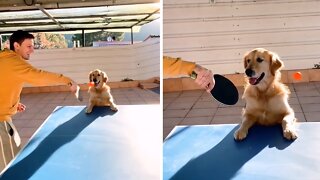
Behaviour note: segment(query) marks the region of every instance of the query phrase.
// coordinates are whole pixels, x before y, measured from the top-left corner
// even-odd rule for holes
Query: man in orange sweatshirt
[[[203,88],[209,93],[213,88],[215,84],[213,77],[213,73],[209,70],[193,62],[183,60],[179,58],[173,58],[168,56],[164,56],[163,59],[163,75],[172,77],[173,76],[180,76],[184,75],[191,76],[191,75],[193,71],[197,74],[197,79],[196,77],[195,81],[199,86]]]
[[[21,139],[12,121],[11,116],[15,114],[18,111],[25,111],[25,106],[20,103],[20,95],[24,83],[29,83],[33,85],[40,85],[63,84],[69,85],[71,92],[75,93],[78,87],[78,85],[71,79],[62,75],[41,70],[34,67],[27,62],[34,51],[34,41],[33,43],[34,36],[24,31],[19,30],[13,33],[10,37],[10,50],[5,50],[0,53],[0,172],[11,161],[20,149]]]

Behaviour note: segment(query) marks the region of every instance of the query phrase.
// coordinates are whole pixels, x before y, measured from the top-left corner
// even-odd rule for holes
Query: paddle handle
[[[197,77],[197,73],[194,71],[193,70],[190,76],[191,79],[196,79]]]

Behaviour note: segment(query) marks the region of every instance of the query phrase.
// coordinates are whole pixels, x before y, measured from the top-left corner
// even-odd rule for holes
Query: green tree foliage
[[[11,35],[4,35],[0,36],[2,37],[2,42],[4,42],[8,40],[9,40],[10,36]]]
[[[1,50],[5,49],[3,48],[10,49],[9,40],[10,35],[2,35],[1,38],[1,49],[0,50]]]
[[[35,45],[35,49],[44,49],[61,48],[67,48],[67,42],[64,36],[60,34],[44,33],[33,33],[34,37],[35,37],[34,41]]]
[[[62,48],[67,48],[67,41],[64,36],[64,35],[59,34],[45,33],[32,33],[34,36],[34,45],[35,49],[43,49]],[[10,35],[6,35],[2,36],[2,49],[5,48],[10,48],[9,45],[9,41]]]
[[[97,32],[89,33],[85,33],[85,46],[92,46],[94,41],[107,41],[108,36],[116,38],[115,39],[115,41],[122,41],[124,38],[124,33],[122,32],[111,32],[103,31],[99,31]],[[82,39],[82,34],[76,34],[72,37],[72,41],[77,41],[78,39],[81,43]]]

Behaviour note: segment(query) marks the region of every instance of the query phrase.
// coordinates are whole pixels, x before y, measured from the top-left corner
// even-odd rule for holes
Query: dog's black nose
[[[255,73],[254,71],[250,69],[246,69],[245,72],[245,73],[248,77],[252,77]]]
[[[98,80],[95,78],[94,77],[93,82],[96,82]]]

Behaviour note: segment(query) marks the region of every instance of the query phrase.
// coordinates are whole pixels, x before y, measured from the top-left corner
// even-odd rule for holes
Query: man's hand
[[[78,86],[76,82],[73,81],[69,83],[71,93],[74,94],[75,94],[78,89]]]
[[[17,110],[18,112],[22,112],[25,111],[26,107],[24,104],[20,103],[18,103]]]
[[[197,78],[196,78],[195,82],[203,88],[206,89],[206,90],[209,94],[210,92],[213,88],[215,84],[213,76],[213,73],[209,70],[197,64],[194,70],[197,74]]]
[[[78,101],[82,101],[82,97],[80,93],[80,88],[77,84],[76,82],[72,81],[70,85],[71,85],[70,88],[70,92],[71,90],[72,94],[74,94]]]

